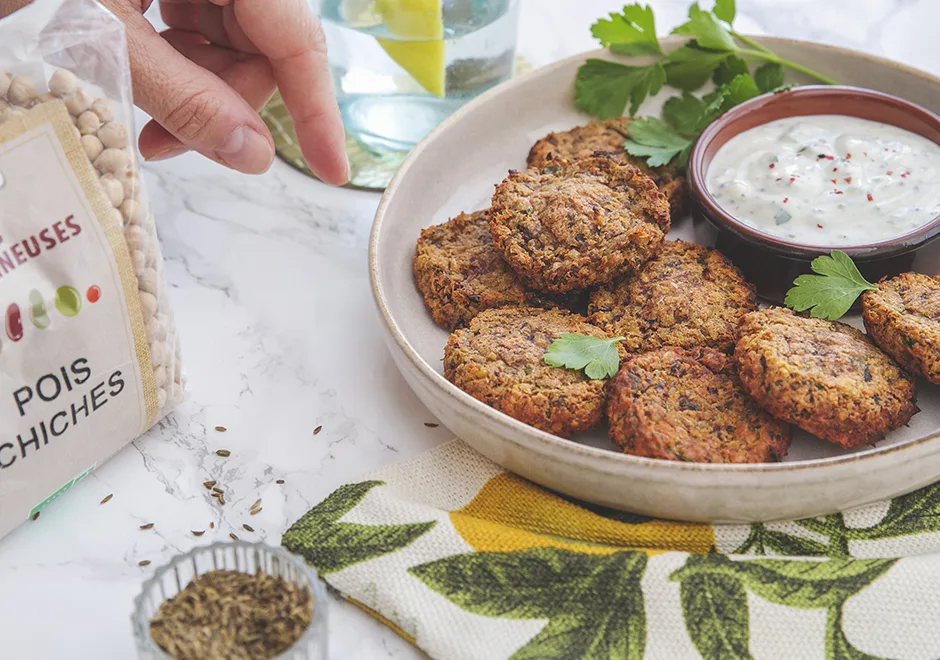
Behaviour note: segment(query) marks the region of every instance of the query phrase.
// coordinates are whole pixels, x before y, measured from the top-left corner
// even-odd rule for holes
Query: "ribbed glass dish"
[[[214,543],[210,545],[196,548],[185,554],[176,557],[166,565],[157,569],[152,577],[143,583],[141,592],[135,600],[132,622],[138,655],[141,660],[173,660],[150,638],[149,623],[163,603],[181,592],[194,577],[216,570],[233,570],[249,574],[260,571],[272,576],[277,576],[309,590],[314,604],[313,618],[308,628],[299,640],[276,658],[280,660],[327,660],[327,600],[325,591],[314,570],[300,558],[281,549],[258,543],[235,541]]]

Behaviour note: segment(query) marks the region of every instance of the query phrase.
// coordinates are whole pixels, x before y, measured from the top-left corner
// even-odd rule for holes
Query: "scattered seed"
[[[261,504],[263,499],[259,498],[248,508],[253,509],[258,508]]]
[[[222,426],[216,426],[215,429],[215,431],[220,432],[226,432],[226,427]]]
[[[436,428],[440,425],[439,424],[430,422],[426,422],[425,421],[424,426],[430,428]]]
[[[193,535],[198,537],[203,535],[205,532],[205,530],[199,531],[191,530],[191,532]]]
[[[214,529],[215,525],[214,527],[214,522],[210,522],[210,528]]]
[[[211,492],[210,495],[211,497],[218,498],[220,497],[220,493],[216,492]]]
[[[140,531],[141,530],[148,530],[153,528],[154,527],[154,523],[149,523],[139,526]]]
[[[214,485],[215,486],[217,482],[215,480],[203,482],[204,488],[205,486],[207,489],[211,489]]]
[[[215,452],[218,456],[225,457],[229,457],[231,454],[230,450],[220,449]]]
[[[237,541],[239,540],[237,536],[233,533],[229,533],[230,538],[235,541]]]
[[[259,508],[251,510],[250,513],[252,516],[257,514],[261,512],[263,509],[264,508],[260,507]]]
[[[286,482],[282,479],[277,479],[275,483],[281,485],[285,483]]]
[[[32,515],[31,520],[33,521],[37,520],[40,515],[40,513],[42,512],[38,511]]]
[[[224,492],[223,490],[217,487],[212,487],[212,489],[211,490],[216,493],[223,494]]]
[[[243,524],[243,528],[247,531],[249,532],[253,532],[255,531],[251,526],[247,524]]]
[[[151,561],[149,560],[143,560],[139,562],[139,566],[144,567],[142,566],[147,566],[151,564]]]
[[[225,501],[224,494],[219,493],[219,501],[220,505],[224,505],[225,503]]]
[[[109,494],[101,500],[100,504],[102,504],[106,503],[112,499],[113,495],[114,494]]]
[[[320,425],[316,427],[313,432],[313,435],[316,435],[320,433],[323,427],[321,426],[323,425]]]

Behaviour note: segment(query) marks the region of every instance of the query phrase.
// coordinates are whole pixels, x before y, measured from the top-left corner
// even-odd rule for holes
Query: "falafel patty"
[[[591,294],[588,312],[590,321],[613,336],[625,336],[625,350],[632,352],[653,350],[665,346],[688,348],[706,346],[728,352],[734,347],[736,326],[743,315],[757,309],[756,289],[745,280],[738,269],[719,252],[694,243],[679,241],[665,241],[653,257],[634,274],[610,285],[600,287]]]
[[[536,142],[528,154],[527,164],[529,168],[541,169],[552,162],[559,160],[575,160],[602,154],[619,162],[639,167],[643,173],[651,177],[669,201],[671,218],[678,219],[685,213],[687,206],[687,190],[686,181],[680,174],[680,169],[672,166],[649,167],[643,159],[630,156],[623,146],[629,135],[628,125],[631,120],[628,116],[594,121],[567,131],[550,133]]]
[[[905,368],[911,372],[923,376],[932,383],[940,384],[940,278],[916,273],[904,273],[891,279],[885,279],[878,283],[879,290],[865,292],[862,297],[863,319],[867,332],[879,347],[891,355]]]
[[[907,423],[917,410],[914,379],[887,355],[877,348],[862,332],[845,324],[818,319],[801,317],[782,307],[748,313],[739,324],[734,355],[743,387],[763,408],[775,416],[842,447],[856,447],[878,441],[887,433]]]
[[[475,398],[514,418],[544,431],[566,438],[576,433],[588,430],[599,424],[603,416],[605,400],[605,381],[590,379],[580,371],[550,366],[544,362],[544,354],[549,345],[562,333],[574,333],[606,338],[602,331],[586,322],[584,318],[566,311],[508,307],[483,311],[470,322],[469,326],[451,334],[444,353],[444,374],[449,381]]]
[[[413,266],[415,282],[434,321],[440,326],[448,330],[464,325],[482,310],[497,307],[528,304],[544,307],[562,307],[574,310],[583,309],[584,296],[567,295],[553,296],[527,290],[493,244],[486,211],[478,211],[468,214],[462,213],[447,222],[423,230],[417,243]]]
[[[669,205],[653,181],[637,168],[602,158],[591,158],[548,166],[542,170],[513,171],[496,188],[489,217],[493,240],[511,266],[531,288],[553,293],[565,293],[607,283],[617,276],[636,269],[650,257],[669,229]]]
[[[741,387],[730,356],[710,348],[685,349],[666,347],[634,357],[623,366],[608,387],[609,436],[629,454],[659,459],[714,463],[754,463],[779,461],[788,451],[791,439],[791,428],[760,409]]]

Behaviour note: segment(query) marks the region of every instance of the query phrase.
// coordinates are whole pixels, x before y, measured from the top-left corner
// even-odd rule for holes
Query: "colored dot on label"
[[[92,285],[94,286],[89,287],[86,294],[87,300],[91,303],[96,303],[100,299],[101,293],[101,289],[96,285]]]
[[[49,327],[51,320],[47,312],[45,303],[41,294],[38,290],[34,289],[29,293],[29,300],[30,306],[29,317],[33,325],[41,330]]]
[[[81,309],[82,303],[82,299],[78,290],[71,286],[66,285],[58,288],[55,295],[55,307],[63,316],[72,317],[78,314]]]
[[[23,332],[22,316],[18,305],[12,302],[7,308],[5,314],[5,325],[6,333],[11,341],[16,342],[22,338]]]

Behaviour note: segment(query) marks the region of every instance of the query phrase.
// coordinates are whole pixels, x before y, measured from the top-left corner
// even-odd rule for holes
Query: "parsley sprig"
[[[549,345],[542,359],[550,366],[561,367],[584,372],[589,378],[597,380],[613,377],[619,369],[619,356],[617,345],[625,337],[605,338],[569,333],[562,333]]]
[[[866,291],[877,290],[876,286],[868,282],[861,274],[852,259],[843,251],[833,249],[829,256],[819,256],[812,261],[811,268],[816,275],[805,274],[796,278],[794,285],[787,293],[784,301],[787,306],[799,312],[810,310],[811,317],[835,320],[846,314],[860,295]]]
[[[696,1],[689,9],[688,21],[673,30],[673,34],[687,35],[691,40],[668,54],[664,53],[657,37],[653,9],[636,3],[597,21],[591,28],[593,36],[613,52],[633,56],[653,56],[656,61],[644,66],[630,66],[604,60],[590,59],[580,67],[575,84],[575,102],[578,107],[602,119],[622,116],[629,103],[629,115],[634,115],[645,99],[658,93],[665,84],[683,91],[682,95],[669,99],[663,109],[662,119],[649,117],[635,120],[629,124],[630,137],[625,146],[632,155],[645,158],[652,167],[675,161],[679,166],[686,164],[692,144],[705,127],[728,109],[758,95],[784,88],[784,67],[801,72],[827,84],[835,84],[834,80],[809,68],[780,57],[767,48],[734,30],[735,0],[717,0],[712,11],[702,10]],[[714,82],[716,90],[699,98],[691,94],[710,80]],[[751,73],[751,63],[760,65]]]

